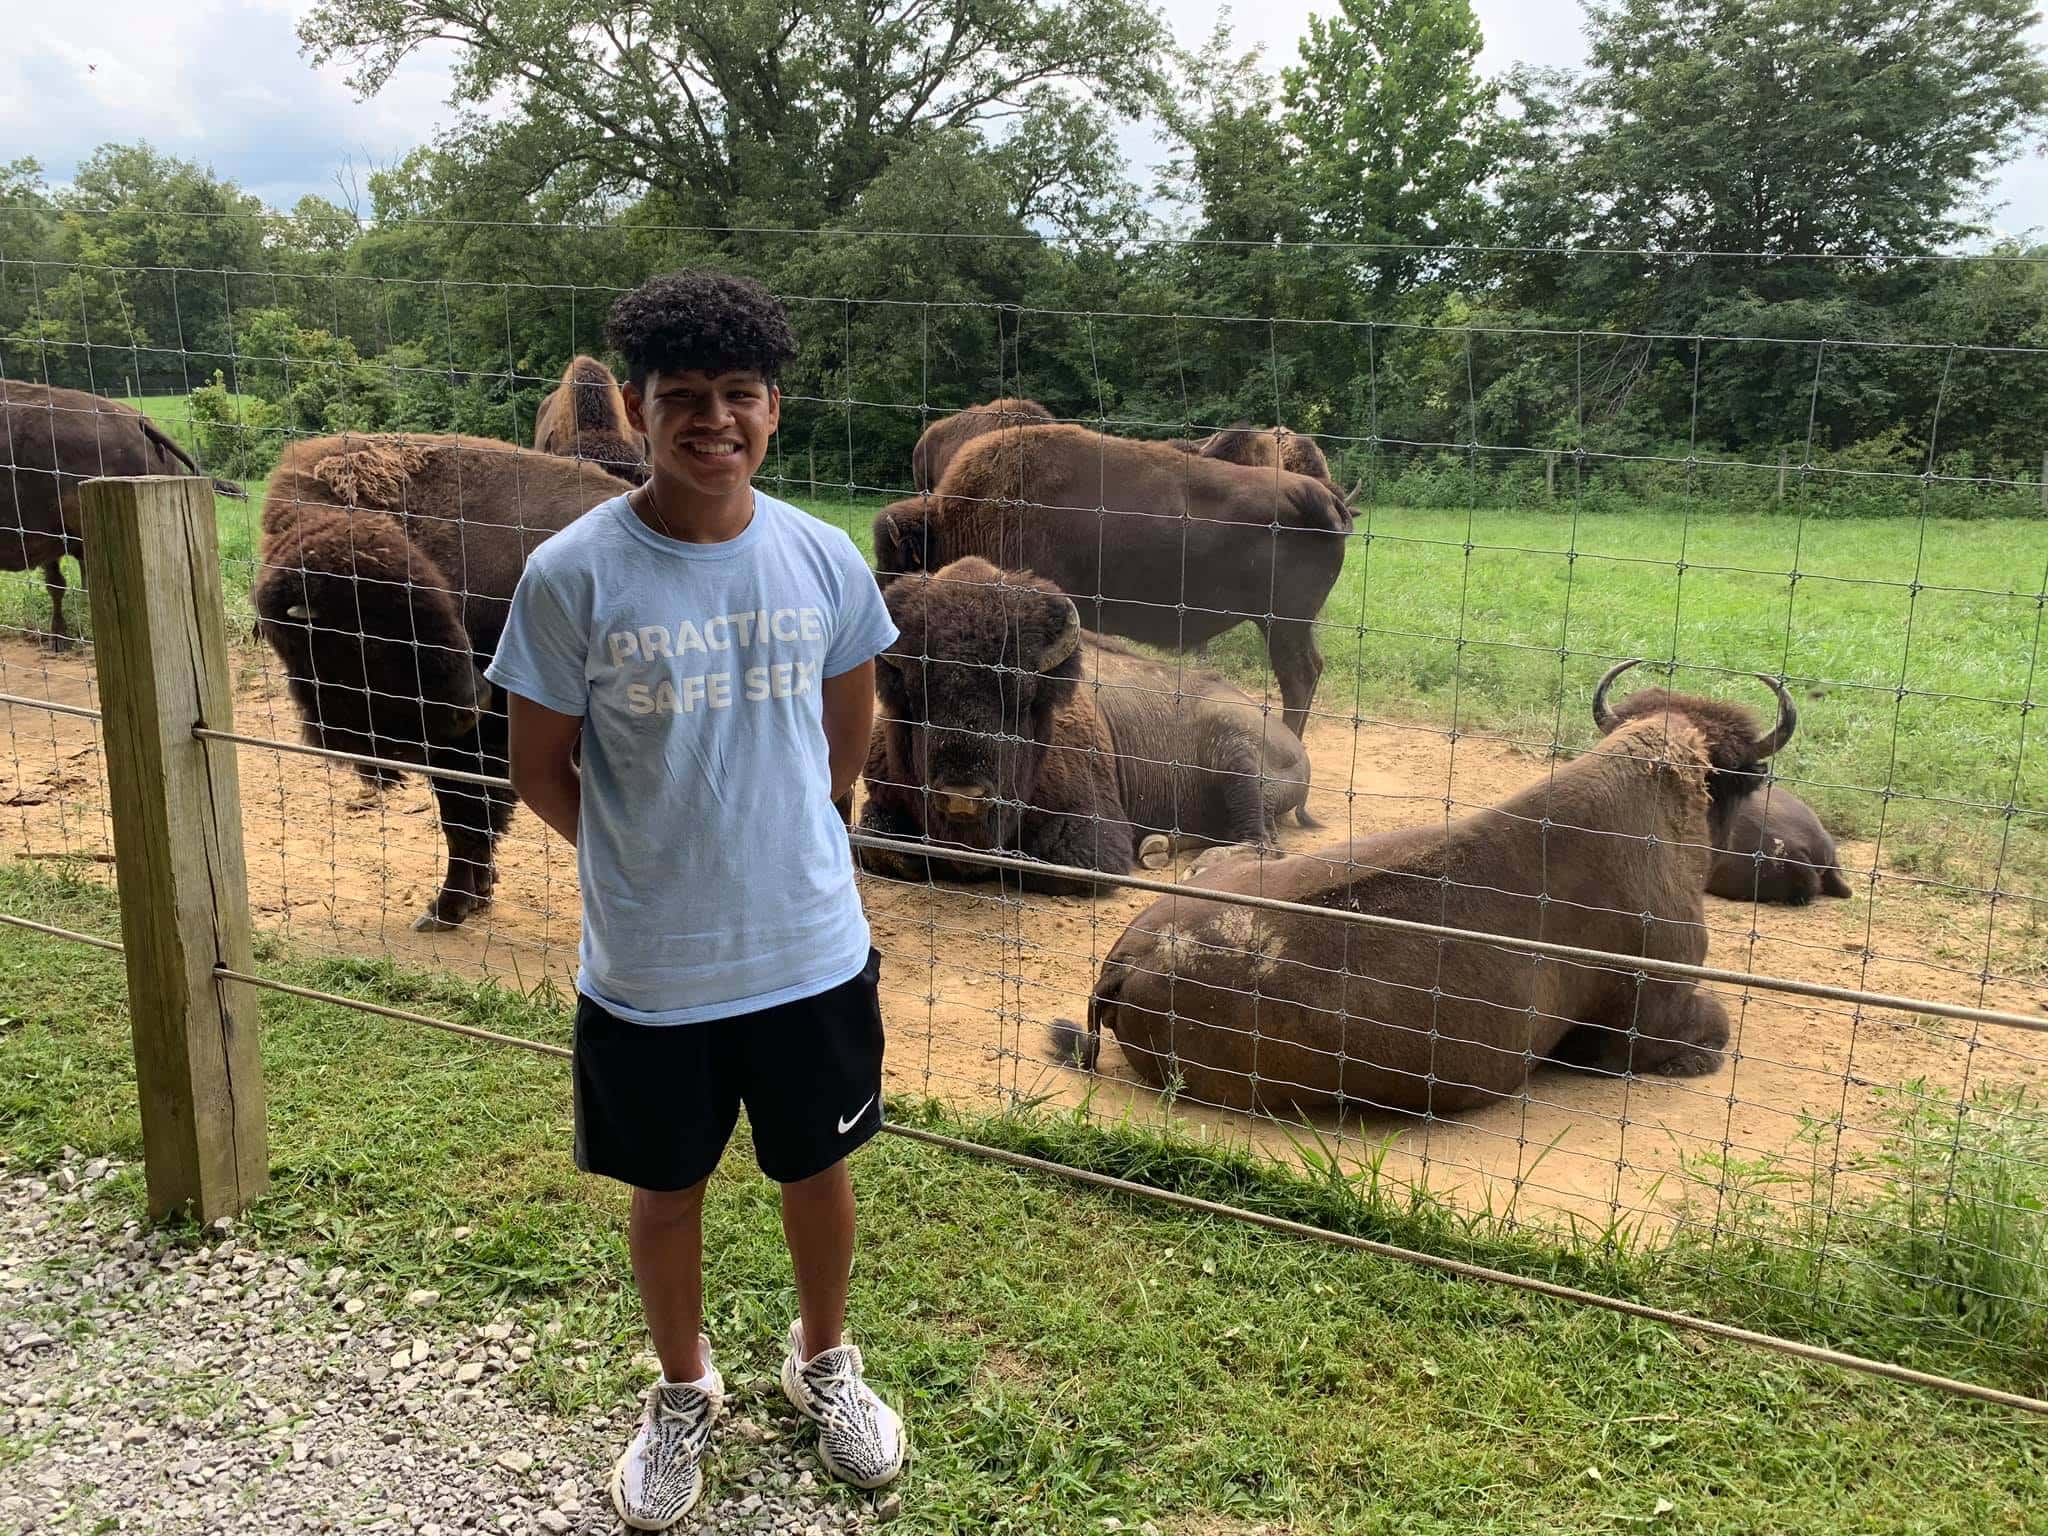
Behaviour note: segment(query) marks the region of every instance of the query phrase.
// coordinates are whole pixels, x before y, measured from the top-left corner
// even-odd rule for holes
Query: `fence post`
[[[1557,454],[1554,449],[1545,453],[1546,496],[1548,500],[1555,501],[1555,488],[1557,461]]]
[[[1786,494],[1789,450],[1781,445],[1778,467],[1776,493],[1776,502],[1783,503]]]
[[[2042,469],[2040,485],[2043,515],[2048,515],[2048,451],[2044,451],[2042,459]]]
[[[247,972],[253,962],[235,747],[193,738],[195,725],[232,729],[232,698],[213,496],[208,481],[185,476],[89,480],[81,489],[85,543],[150,1210],[157,1217],[189,1204],[201,1223],[240,1213],[268,1183],[265,1105],[256,1005],[245,986],[216,979],[216,964]]]

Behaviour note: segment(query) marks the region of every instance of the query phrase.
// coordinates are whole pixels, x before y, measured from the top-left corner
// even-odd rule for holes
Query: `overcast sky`
[[[355,103],[336,65],[317,71],[299,54],[293,21],[312,0],[105,0],[68,4],[37,0],[0,0],[0,33],[9,43],[0,56],[0,160],[31,153],[59,180],[99,142],[145,138],[160,148],[209,164],[275,206],[287,206],[306,191],[335,195],[337,174],[386,162],[429,136],[446,118],[448,51],[416,54],[380,96]],[[1582,58],[1580,0],[1476,0],[1487,43],[1482,67],[1496,73],[1517,62],[1573,66]],[[1259,0],[1233,8],[1239,44],[1265,43],[1269,69],[1291,61],[1308,14],[1336,9],[1331,0]],[[2048,231],[2048,162],[2031,152],[2003,172],[1995,191],[2000,229]],[[1218,13],[1212,0],[1165,0],[1164,9],[1184,44],[1204,41]],[[1145,133],[1132,131],[1125,143],[1138,156],[1154,152]],[[2048,46],[2048,25],[2036,34]]]

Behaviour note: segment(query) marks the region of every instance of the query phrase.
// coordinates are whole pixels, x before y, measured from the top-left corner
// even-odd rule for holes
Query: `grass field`
[[[2035,1531],[2048,1493],[2048,1442],[2036,1422],[1332,1249],[1142,1207],[884,1136],[858,1157],[864,1236],[854,1282],[855,1323],[875,1377],[907,1413],[919,1452],[904,1480],[901,1531],[1063,1536],[1152,1521],[1171,1536],[1238,1536],[1259,1522],[1289,1533],[1522,1536],[1529,1532],[1876,1532],[1969,1536]],[[455,1321],[484,1321],[508,1307],[564,1324],[521,1387],[565,1408],[606,1407],[625,1434],[645,1370],[615,1191],[571,1169],[566,1076],[561,1064],[269,994],[262,1004],[274,1188],[249,1220],[264,1242],[321,1266],[345,1262],[394,1287],[432,1286]],[[0,928],[0,1144],[11,1161],[47,1166],[63,1146],[136,1158],[140,1146],[119,958]],[[709,1327],[728,1371],[769,1371],[793,1302],[771,1188],[753,1172],[742,1140],[714,1182],[708,1215]],[[567,1017],[547,1002],[360,966],[268,955],[271,972],[538,1038],[565,1040]],[[90,932],[115,930],[111,895],[43,872],[0,867],[6,910]],[[744,1445],[720,1448],[719,1477],[743,1466]],[[117,1187],[139,1215],[139,1169]],[[0,1432],[0,1464],[30,1453]],[[1916,1327],[1900,1320],[1893,1342],[1910,1352]]]
[[[1594,735],[1587,709],[1592,684],[1612,657],[1678,661],[1677,685],[1770,704],[1751,671],[1786,674],[1803,711],[1799,734],[1778,768],[1841,837],[1880,838],[1886,864],[1932,878],[1987,886],[2002,866],[2007,890],[2023,890],[2048,870],[2048,757],[2027,732],[2048,580],[2048,520],[1804,519],[1705,512],[1575,515],[1568,506],[1556,511],[1367,509],[1319,633],[1328,662],[1316,707],[1344,719],[1356,712],[1466,731],[1501,731],[1527,743],[1581,747]],[[219,503],[231,629],[245,629],[263,482],[257,480],[248,503]],[[1218,641],[1211,657],[1257,693],[1270,685],[1263,647],[1249,625]],[[33,625],[48,611],[38,578],[24,573],[0,584],[0,624]],[[874,505],[797,496],[819,515],[847,529],[865,549]],[[181,397],[136,400],[181,439],[188,429]]]

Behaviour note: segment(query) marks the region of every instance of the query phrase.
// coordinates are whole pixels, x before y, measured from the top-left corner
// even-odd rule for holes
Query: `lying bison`
[[[619,383],[602,361],[580,354],[568,364],[558,385],[541,400],[536,416],[533,448],[541,452],[587,461],[634,485],[647,478],[645,440],[629,420]]]
[[[1083,631],[1075,604],[1049,582],[970,558],[892,583],[885,597],[901,635],[877,668],[881,711],[864,774],[868,793],[860,827],[887,836],[1016,853],[1048,862],[1114,873],[1165,863],[1176,842],[1265,843],[1290,810],[1305,824],[1309,763],[1299,740],[1265,720],[1257,705],[1220,678],[1150,660]],[[864,851],[867,868],[907,877],[991,878],[986,867]],[[1059,893],[1092,888],[1067,876],[1032,874],[1025,885]]]
[[[258,631],[278,653],[310,742],[332,749],[420,765],[501,776],[507,772],[507,715],[482,676],[502,631],[512,594],[532,548],[584,512],[621,492],[620,483],[595,466],[485,439],[459,436],[375,435],[316,438],[288,446],[269,483],[254,598]],[[416,929],[453,927],[489,903],[494,878],[493,847],[511,818],[512,791],[433,777],[432,784],[449,853],[443,884]],[[389,782],[387,772],[365,767],[361,776],[373,786]]]
[[[52,616],[48,639],[53,649],[66,650],[72,645],[62,610],[67,587],[61,561],[66,554],[82,560],[83,521],[77,487],[90,478],[203,473],[189,456],[138,409],[85,391],[0,380],[0,467],[7,479],[0,501],[0,570],[41,569],[51,598]],[[214,490],[240,499],[247,495],[240,487],[216,479]]]
[[[967,443],[980,436],[1007,426],[1054,423],[1053,413],[1036,401],[1006,396],[947,416],[927,427],[913,449],[911,462],[912,488],[919,492],[934,490],[940,483],[952,460]]]
[[[1137,917],[1110,951],[1093,993],[1085,1039],[1066,1023],[1054,1027],[1055,1045],[1090,1066],[1106,1027],[1140,1078],[1207,1104],[1272,1112],[1332,1105],[1446,1112],[1522,1091],[1531,1063],[1548,1058],[1613,1072],[1695,1075],[1716,1069],[1729,1027],[1722,1003],[1689,983],[1645,978],[1630,969],[1542,959],[1490,941],[1410,935],[1315,916],[1257,910],[1204,898],[1205,891],[1233,892],[1697,965],[1705,958],[1704,893],[1710,840],[1759,784],[1763,761],[1789,734],[1793,709],[1781,687],[1767,679],[1785,711],[1779,729],[1759,740],[1748,712],[1715,701],[1669,694],[1661,711],[1619,727],[1600,746],[1500,804],[1449,825],[1411,827],[1276,861],[1220,860]]]
[[[1733,900],[1808,905],[1820,894],[1845,898],[1854,894],[1839,870],[1836,844],[1810,807],[1784,789],[1771,784],[1766,791],[1743,799],[1733,816],[1715,832],[1714,854],[1706,888],[1710,894]],[[1660,716],[1672,696],[1660,688],[1641,689],[1616,706],[1607,706],[1608,691],[1619,675],[1642,663],[1638,659],[1612,667],[1596,686],[1591,707],[1596,724],[1605,735],[1634,720]],[[1779,730],[1787,740],[1796,722],[1796,713],[1787,702]]]
[[[1344,563],[1351,510],[1329,483],[1283,470],[1249,467],[1180,452],[1164,443],[1105,437],[1081,427],[1050,424],[986,434],[960,450],[935,497],[898,501],[876,515],[874,543],[878,580],[939,567],[971,554],[1009,570],[1031,570],[1076,597],[1088,628],[1180,650],[1192,649],[1249,620],[1263,629],[1288,729],[1301,736],[1323,666],[1313,624]]]

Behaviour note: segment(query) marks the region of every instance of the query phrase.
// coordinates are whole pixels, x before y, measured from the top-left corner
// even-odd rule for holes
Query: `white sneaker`
[[[804,1359],[800,1321],[791,1323],[788,1352],[782,1366],[781,1381],[785,1396],[802,1414],[820,1425],[819,1455],[830,1474],[865,1491],[882,1487],[896,1478],[903,1465],[907,1442],[900,1416],[874,1393],[862,1379],[862,1356],[856,1347],[847,1343]]]
[[[694,1383],[672,1384],[663,1379],[651,1390],[639,1431],[616,1465],[611,1484],[612,1503],[622,1523],[638,1531],[665,1531],[683,1519],[697,1503],[702,1487],[700,1461],[724,1402],[723,1381],[712,1364],[707,1340],[700,1346],[709,1387]]]

